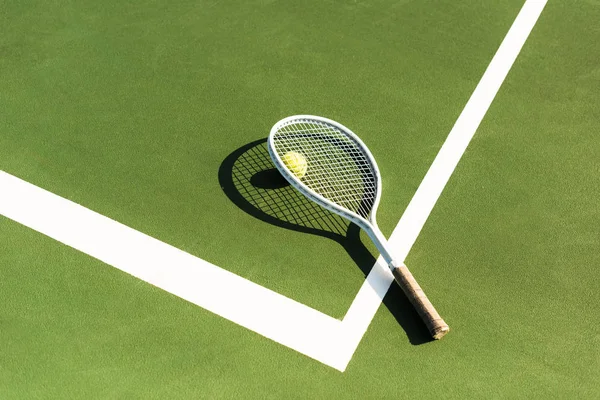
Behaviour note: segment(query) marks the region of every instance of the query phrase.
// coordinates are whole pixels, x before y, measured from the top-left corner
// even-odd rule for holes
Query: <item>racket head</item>
[[[268,151],[276,167],[288,182],[308,198],[325,208],[342,216],[362,227],[376,226],[376,213],[382,190],[380,172],[374,158],[369,150],[359,137],[348,128],[337,122],[323,117],[308,115],[296,115],[282,119],[274,125],[270,132],[268,140]],[[284,160],[290,158],[285,155],[291,152],[302,155],[305,159],[306,169],[301,176],[290,169]]]

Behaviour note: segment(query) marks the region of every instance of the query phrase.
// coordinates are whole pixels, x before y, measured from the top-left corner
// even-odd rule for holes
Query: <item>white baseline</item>
[[[381,259],[375,264],[342,322],[270,290],[77,204],[24,181],[0,170],[0,214],[212,312],[334,368],[344,371],[374,316],[393,279]],[[547,0],[527,0],[453,128],[390,238],[390,243],[396,250],[395,256],[400,260],[405,259],[429,215],[546,4]]]

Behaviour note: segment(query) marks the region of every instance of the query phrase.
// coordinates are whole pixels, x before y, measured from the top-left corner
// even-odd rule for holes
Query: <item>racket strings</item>
[[[334,146],[332,152],[332,146],[315,145],[316,141],[310,142],[304,148],[309,150],[309,163],[315,162],[315,167],[307,180],[311,180],[312,185],[308,185],[311,189],[335,202],[339,205],[356,212],[365,217],[370,212],[369,191],[373,191],[374,185],[369,183],[374,181],[368,162],[359,148],[344,135],[340,133],[337,129],[333,129],[335,136],[326,137],[328,142]],[[313,136],[302,135],[305,143],[307,139],[313,139],[315,132],[321,138],[332,130],[329,126],[309,127],[304,124],[300,127],[305,132],[312,132]],[[331,180],[333,176],[340,179],[340,175],[346,179]],[[350,168],[354,169],[354,174],[349,174]],[[357,168],[361,176],[356,176]],[[330,189],[335,186],[335,192]],[[321,173],[313,173],[317,170]]]
[[[256,209],[280,221],[303,227],[310,228],[345,236],[348,229],[348,222],[342,218],[321,207],[298,193],[292,186],[288,186],[271,189],[264,189],[258,188],[251,183],[252,177],[257,174],[272,169],[272,162],[268,154],[265,144],[251,148],[239,157],[232,169],[232,180],[236,189],[242,197]]]
[[[309,189],[338,205],[356,213],[364,218],[368,217],[376,198],[377,192],[377,178],[369,158],[360,145],[335,126],[321,121],[301,120],[295,120],[281,127],[274,135],[274,149],[281,157],[288,152],[296,152],[302,154],[307,160],[307,172],[301,180]]]

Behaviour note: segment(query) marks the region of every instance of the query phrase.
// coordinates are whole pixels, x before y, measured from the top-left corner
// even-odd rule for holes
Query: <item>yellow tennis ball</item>
[[[307,171],[307,161],[305,157],[300,153],[293,151],[289,151],[282,156],[282,160],[285,165],[296,177],[300,179],[304,177]]]

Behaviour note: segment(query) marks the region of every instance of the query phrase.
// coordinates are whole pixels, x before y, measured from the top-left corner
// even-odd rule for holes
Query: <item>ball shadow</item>
[[[218,176],[221,188],[227,197],[238,207],[255,218],[279,227],[332,239],[342,246],[366,277],[377,260],[364,245],[360,238],[360,227],[310,201],[291,186],[274,167],[268,153],[266,139],[259,139],[237,149],[227,156],[220,165]],[[384,304],[405,331],[411,344],[417,345],[432,341],[431,337],[426,327],[402,291],[396,284],[392,284],[383,300]]]

